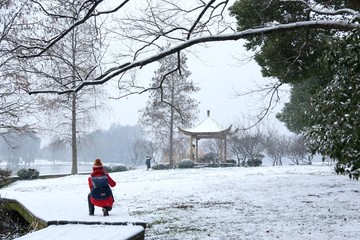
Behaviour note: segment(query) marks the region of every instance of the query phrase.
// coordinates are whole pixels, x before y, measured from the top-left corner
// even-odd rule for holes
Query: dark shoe
[[[103,213],[103,216],[109,216],[108,210],[105,208],[102,209]]]
[[[94,213],[91,213],[90,211],[89,216],[94,216]]]

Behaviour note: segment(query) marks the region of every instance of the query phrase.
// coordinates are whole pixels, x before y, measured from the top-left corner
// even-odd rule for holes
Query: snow
[[[183,131],[195,133],[215,133],[220,132],[225,130],[225,128],[224,128],[214,121],[212,118],[208,117],[206,119],[193,128],[191,128],[183,129]]]
[[[113,190],[116,202],[109,217],[102,217],[98,208],[95,217],[88,216],[87,199],[88,188],[86,175],[77,175],[54,179],[26,181],[20,181],[0,190],[1,197],[17,199],[37,216],[45,220],[64,220],[116,222],[122,220],[133,221],[137,219],[147,222],[146,239],[285,239],[299,240],[304,239],[348,239],[359,239],[360,228],[359,182],[353,181],[346,177],[333,174],[330,166],[323,165],[244,168],[235,167],[231,168],[179,169],[158,171],[141,169],[130,171],[110,174],[118,184]],[[51,226],[47,231],[51,232],[52,239],[62,239],[52,236],[65,227],[68,239],[73,239],[85,225],[66,225],[64,226]],[[114,239],[114,232],[119,226],[96,225],[96,232],[101,232],[102,239]],[[99,239],[92,235],[94,231],[81,230],[81,239]],[[28,237],[36,232],[23,239],[42,239]]]
[[[101,239],[112,240],[127,239],[131,238],[133,233],[138,233],[142,231],[144,227],[138,226],[131,226],[130,228],[126,226],[119,226],[97,225],[60,225],[58,226],[52,225],[47,228],[33,233],[22,237],[17,238],[17,240],[37,240],[62,239],[71,240],[76,239],[97,240]],[[106,233],[104,236],[104,231]]]

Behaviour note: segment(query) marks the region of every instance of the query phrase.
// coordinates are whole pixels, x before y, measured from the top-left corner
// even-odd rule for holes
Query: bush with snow
[[[162,163],[155,165],[152,167],[152,169],[157,170],[165,170],[170,169],[170,165],[169,164],[165,164]]]
[[[250,167],[257,167],[262,165],[262,160],[257,158],[253,158],[253,159],[248,160],[247,165]]]
[[[230,159],[226,160],[227,165],[228,164],[231,164],[235,166],[237,163],[237,161],[233,159]]]
[[[178,163],[178,168],[193,168],[195,164],[193,163],[195,162],[189,159],[185,159],[181,161]]]
[[[11,170],[5,169],[0,169],[0,180],[3,180],[10,177],[11,175]]]
[[[37,179],[39,175],[39,172],[35,169],[29,168],[27,169],[22,169],[17,172],[17,176],[21,179],[19,180],[26,180]]]
[[[115,172],[119,172],[128,171],[129,169],[124,165],[117,165],[113,166],[103,166],[103,168],[106,172],[110,173]]]

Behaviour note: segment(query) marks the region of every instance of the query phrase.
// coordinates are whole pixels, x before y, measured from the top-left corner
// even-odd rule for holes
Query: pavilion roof
[[[231,126],[225,129],[211,118],[208,111],[208,117],[203,121],[193,128],[188,128],[184,129],[179,127],[179,130],[185,134],[188,135],[208,137],[219,135],[227,134],[230,132]]]

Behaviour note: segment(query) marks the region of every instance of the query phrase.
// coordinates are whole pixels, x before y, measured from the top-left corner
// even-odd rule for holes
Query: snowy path
[[[208,168],[202,169],[151,171],[137,170],[110,174],[119,184],[113,189],[116,202],[110,217],[105,221],[116,221],[119,217],[140,219],[148,223],[146,231],[146,239],[166,239],[170,240],[197,239],[284,239],[298,240],[309,239],[318,240],[328,239],[335,240],[339,239],[358,240],[360,233],[360,182],[350,180],[346,177],[332,174],[329,166],[284,166],[282,167],[235,168]],[[87,177],[79,175],[55,179],[18,182],[0,191],[1,197],[14,197],[45,220],[57,219],[95,221],[105,219],[100,215],[93,217],[88,216],[86,198],[88,192]],[[102,239],[113,239],[104,230]],[[85,233],[84,239],[95,239]]]

